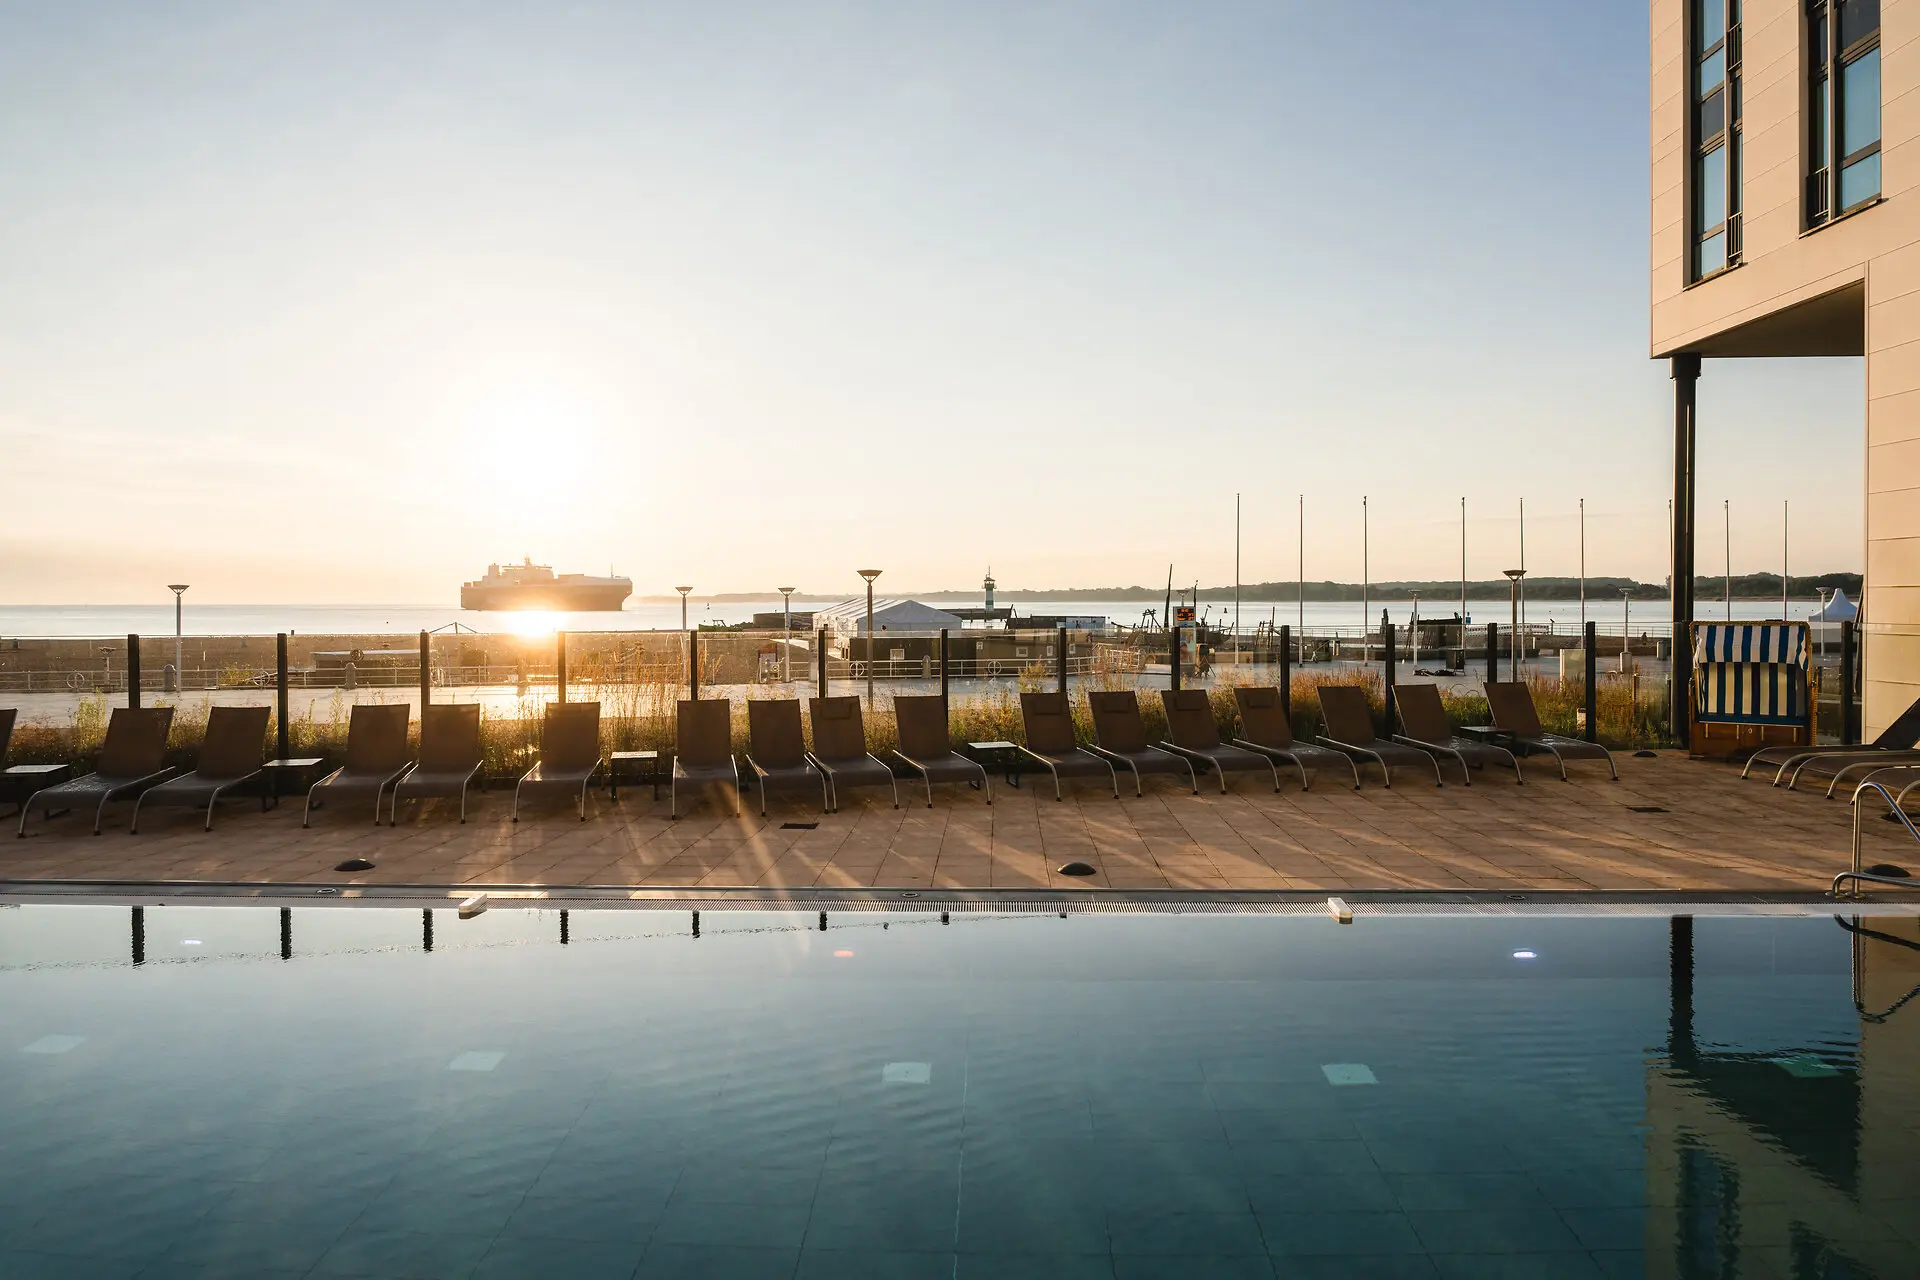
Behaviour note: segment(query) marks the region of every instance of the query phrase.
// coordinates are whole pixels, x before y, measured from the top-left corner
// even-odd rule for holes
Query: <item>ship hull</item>
[[[560,583],[536,583],[498,586],[462,585],[460,602],[462,609],[484,611],[538,610],[560,612],[618,612],[631,592],[631,585],[575,585]]]

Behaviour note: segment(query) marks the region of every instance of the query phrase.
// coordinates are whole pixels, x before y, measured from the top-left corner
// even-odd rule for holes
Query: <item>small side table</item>
[[[618,786],[624,772],[631,781],[638,781],[643,778],[651,784],[654,800],[659,799],[659,752],[654,750],[638,750],[634,751],[614,751],[608,757],[608,772],[610,799],[618,800]]]
[[[324,757],[306,758],[283,758],[267,761],[262,767],[269,807],[276,807],[282,792],[283,782],[292,782],[296,794],[312,785],[326,764]]]
[[[0,803],[12,804],[16,815],[33,793],[71,780],[73,776],[72,766],[67,764],[23,764],[9,767],[0,772]]]
[[[1012,742],[996,740],[983,742],[970,742],[966,744],[968,753],[984,767],[1001,768],[1008,784],[1017,789],[1020,785],[1019,781],[1021,760],[1018,746]]]
[[[1530,753],[1519,743],[1511,732],[1491,725],[1459,726],[1457,732],[1461,735],[1494,747],[1504,749],[1517,756],[1525,756]]]

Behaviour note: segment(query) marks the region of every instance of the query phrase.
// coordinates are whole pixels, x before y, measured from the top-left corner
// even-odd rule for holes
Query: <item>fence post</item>
[[[1059,660],[1058,675],[1059,692],[1064,695],[1068,693],[1069,670],[1068,665],[1068,629],[1063,626],[1058,629]]]
[[[699,633],[697,628],[688,631],[688,646],[689,700],[697,701],[699,697]]]
[[[939,633],[940,693],[943,700],[949,697],[949,629],[942,628]]]
[[[1383,616],[1383,646],[1385,735],[1390,738],[1396,731],[1394,680],[1397,660],[1394,625]]]
[[[423,629],[419,634],[419,684],[422,716],[431,702],[431,658],[430,633]]]
[[[1290,719],[1291,715],[1291,624],[1281,626],[1280,639],[1280,671],[1278,683],[1283,710]]]
[[[1490,623],[1486,625],[1485,638],[1485,655],[1488,673],[1486,678],[1488,683],[1498,682],[1499,678],[1498,670],[1499,658],[1498,623]]]
[[[556,631],[557,700],[563,704],[567,698],[568,676],[568,638],[566,630]]]
[[[128,634],[126,642],[126,657],[128,692],[128,700],[127,704],[130,709],[139,709],[141,705],[140,685],[141,681],[139,638],[137,634]]]
[[[816,648],[818,696],[824,699],[829,696],[829,686],[827,648],[827,629],[823,627],[818,630]]]
[[[1584,669],[1585,741],[1597,743],[1597,623],[1589,620],[1584,627]]]
[[[1859,736],[1859,720],[1855,705],[1856,693],[1856,625],[1854,621],[1843,621],[1841,625],[1841,679],[1840,684],[1841,744],[1846,745],[1857,744]]]
[[[1170,627],[1170,688],[1176,692],[1181,690],[1181,681],[1180,626],[1176,624]]]
[[[277,707],[276,757],[283,760],[289,758],[289,699],[288,638],[286,633],[277,633],[276,701]]]

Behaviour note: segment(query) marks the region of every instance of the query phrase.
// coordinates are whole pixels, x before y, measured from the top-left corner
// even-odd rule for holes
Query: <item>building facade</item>
[[[1863,728],[1872,736],[1920,694],[1920,190],[1920,15],[1920,0],[1650,0],[1651,355],[1670,362],[1675,388],[1675,651],[1692,616],[1696,383],[1722,358],[1864,356],[1866,384],[1865,564]]]

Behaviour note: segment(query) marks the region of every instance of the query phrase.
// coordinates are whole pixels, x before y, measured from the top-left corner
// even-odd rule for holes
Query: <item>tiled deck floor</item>
[[[149,810],[139,835],[126,833],[129,806],[117,806],[97,840],[81,815],[30,823],[28,839],[0,838],[0,881],[51,878],[425,884],[968,888],[1818,891],[1849,861],[1850,811],[1844,801],[1774,789],[1731,768],[1666,754],[1656,760],[1620,756],[1621,783],[1610,783],[1597,765],[1576,765],[1568,785],[1544,761],[1529,762],[1524,788],[1487,770],[1472,787],[1422,785],[1408,772],[1389,791],[1372,781],[1359,793],[1323,773],[1310,793],[1289,781],[1278,795],[1243,773],[1223,798],[1210,778],[1197,796],[1163,778],[1147,780],[1147,795],[1120,799],[1084,781],[1056,804],[1050,783],[1029,777],[1017,791],[996,783],[992,807],[967,787],[938,787],[933,808],[888,805],[883,793],[850,794],[844,811],[824,816],[797,797],[778,797],[764,820],[751,792],[738,819],[708,800],[675,822],[644,786],[623,791],[617,805],[597,791],[584,824],[557,806],[508,822],[508,794],[475,795],[464,826],[443,801],[403,808],[397,828],[379,827],[333,804],[303,831],[297,798],[264,815],[245,799],[224,807],[211,834],[184,810]],[[1893,824],[1872,820],[1870,858],[1920,863],[1912,840]],[[1092,878],[1060,877],[1053,869],[1076,858],[1099,869]],[[332,868],[351,856],[371,859],[377,869],[351,876]],[[782,822],[817,822],[817,829],[784,829]]]

